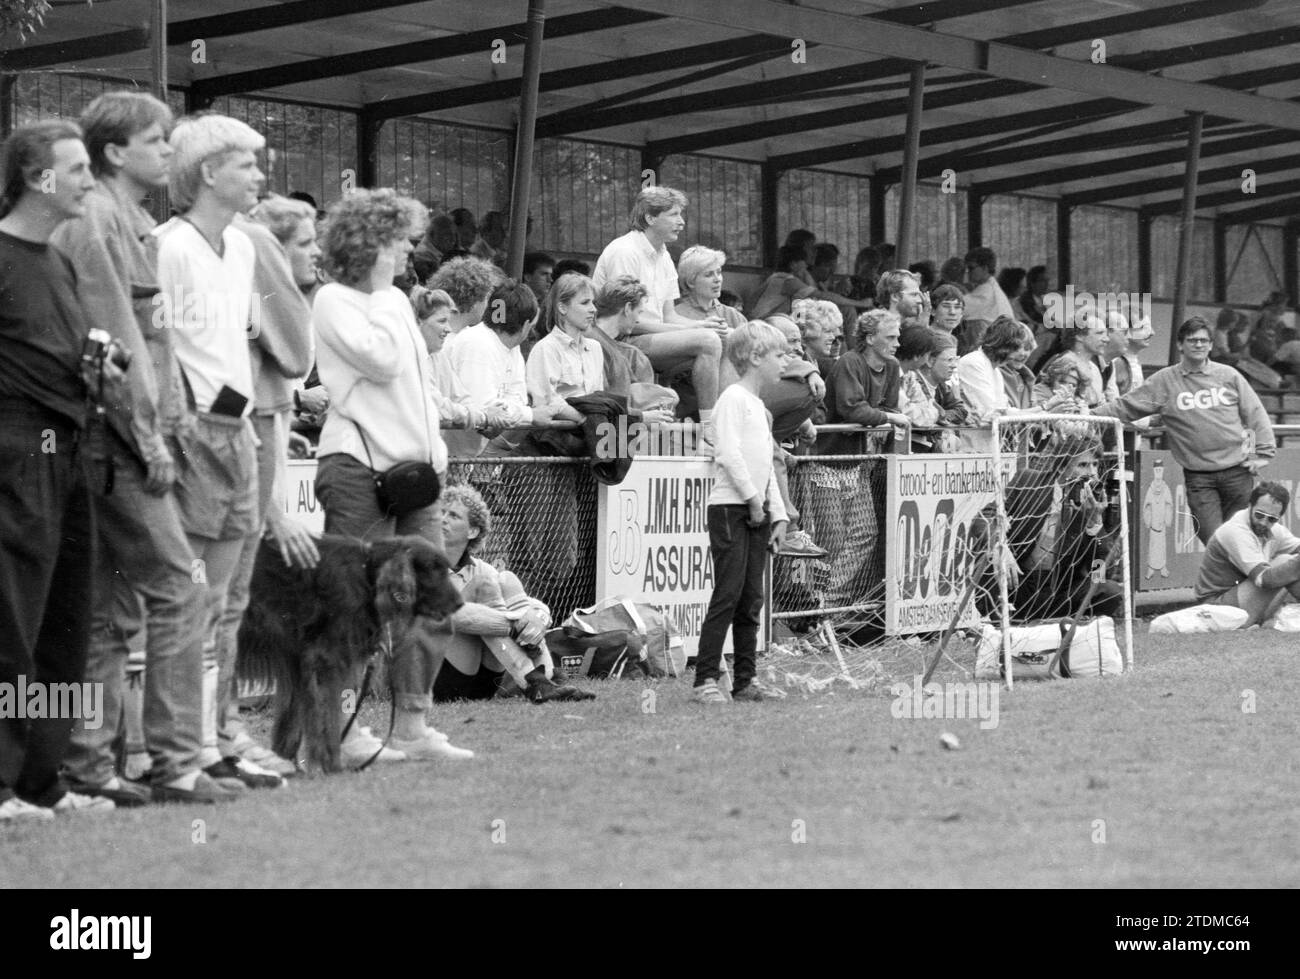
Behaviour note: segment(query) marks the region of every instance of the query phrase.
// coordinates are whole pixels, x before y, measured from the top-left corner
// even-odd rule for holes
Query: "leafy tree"
[[[8,38],[12,34],[17,34],[19,40],[25,43],[44,23],[45,18],[52,8],[52,4],[47,0],[0,0],[0,37]],[[85,0],[89,6],[93,0]]]

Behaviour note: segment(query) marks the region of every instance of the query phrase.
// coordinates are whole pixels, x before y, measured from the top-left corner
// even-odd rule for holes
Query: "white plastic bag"
[[[1187,634],[1220,632],[1237,630],[1244,626],[1249,616],[1246,611],[1232,606],[1203,604],[1166,613],[1153,620],[1149,630],[1151,634]]]
[[[1069,677],[1075,678],[1120,675],[1123,671],[1123,660],[1116,641],[1113,618],[1100,616],[1079,624],[1064,658]],[[1010,644],[1013,661],[1019,661],[1014,675],[1017,680],[1022,679],[1021,664],[1024,668],[1023,679],[1046,679],[1045,663],[1040,668],[1039,659],[1050,660],[1070,627],[1067,623],[1048,623],[1034,626],[1012,626],[1010,632]],[[987,623],[983,628],[978,649],[975,674],[977,680],[995,680],[1001,677],[1001,631]]]

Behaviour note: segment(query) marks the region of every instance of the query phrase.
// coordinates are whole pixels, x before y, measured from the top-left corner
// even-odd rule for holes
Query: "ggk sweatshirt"
[[[1160,370],[1141,386],[1115,401],[1094,409],[1094,415],[1120,418],[1128,423],[1159,412],[1167,432],[1169,447],[1176,462],[1187,471],[1220,471],[1240,464],[1253,455],[1272,457],[1276,450],[1273,432],[1269,418],[1257,394],[1235,368],[1210,361],[1203,369],[1191,371],[1180,363]],[[1247,433],[1253,433],[1254,446],[1251,452]]]

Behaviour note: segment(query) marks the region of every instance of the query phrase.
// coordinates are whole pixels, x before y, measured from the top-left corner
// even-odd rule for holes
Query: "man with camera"
[[[115,402],[123,375],[121,361],[102,337],[88,340],[89,326],[76,295],[77,272],[48,242],[61,221],[81,215],[94,182],[80,129],[72,123],[50,121],[19,127],[0,146],[0,415],[0,665],[0,688],[10,692],[39,685],[82,684],[89,639],[96,544],[84,435],[89,395]],[[68,791],[58,775],[77,718],[28,707],[0,713],[0,821],[51,819],[57,814],[113,810],[113,801]]]
[[[166,139],[172,116],[166,104],[143,92],[113,92],[100,96],[82,113],[81,122],[97,183],[86,196],[84,214],[62,223],[51,242],[71,260],[78,273],[77,290],[84,308],[95,310],[96,322],[133,355],[125,399],[88,430],[100,551],[86,682],[102,684],[106,725],[75,730],[65,766],[70,783],[78,792],[112,799],[119,806],[139,806],[151,800],[211,802],[238,796],[199,773],[203,592],[192,574],[194,555],[185,536],[173,494],[179,445],[193,423],[186,405],[170,329],[161,328],[154,222],[141,203],[167,185],[172,151]],[[142,599],[147,616],[143,724],[153,788],[123,778],[115,769],[113,745],[122,702],[128,641],[146,624],[139,613]]]

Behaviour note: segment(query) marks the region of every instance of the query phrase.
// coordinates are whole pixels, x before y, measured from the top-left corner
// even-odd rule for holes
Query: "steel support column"
[[[518,128],[515,143],[514,166],[511,188],[507,274],[516,281],[522,278],[527,235],[527,223],[536,119],[545,21],[545,0],[529,0],[527,16],[527,32],[525,45]]]
[[[916,195],[917,167],[920,146],[921,118],[924,96],[926,65],[922,62],[913,65],[910,72],[910,83],[899,208],[895,268],[907,268],[911,257],[910,252],[914,243],[914,216]]]
[[[1169,352],[1170,363],[1178,359],[1177,336],[1178,328],[1185,318],[1189,275],[1195,223],[1196,200],[1200,158],[1200,150],[1204,113],[1194,112],[1190,116],[1178,250]]]

